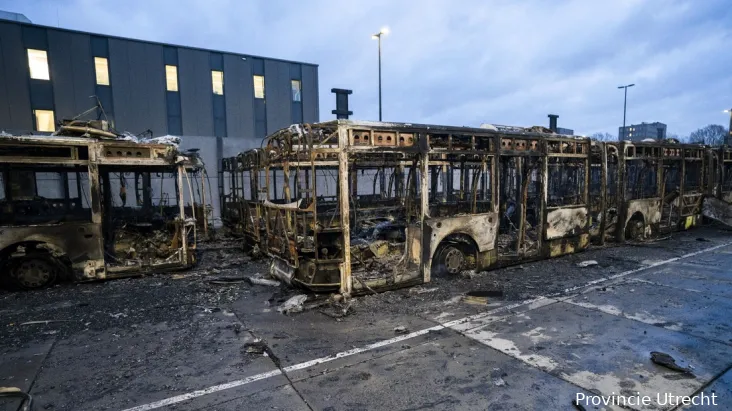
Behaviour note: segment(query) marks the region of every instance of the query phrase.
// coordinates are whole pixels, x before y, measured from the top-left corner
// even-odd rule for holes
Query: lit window
[[[167,91],[178,91],[178,83],[177,70],[177,66],[169,65],[165,65],[166,77],[166,87]]]
[[[43,132],[54,132],[55,130],[54,112],[50,110],[34,110],[34,114],[36,121],[36,130]]]
[[[94,58],[96,77],[96,83],[99,85],[110,85],[109,80],[108,61],[106,58],[100,57],[96,57]]]
[[[224,85],[223,72],[219,71],[211,70],[213,94],[222,95],[224,94]]]
[[[43,50],[27,49],[28,57],[28,62],[30,70],[30,77],[33,79],[46,80],[50,80],[48,64],[47,52]]]
[[[257,98],[261,99],[265,98],[265,89],[264,76],[259,75],[255,75],[253,76],[254,88],[254,97]]]
[[[294,102],[301,102],[301,84],[300,80],[291,80],[291,84],[292,100]]]

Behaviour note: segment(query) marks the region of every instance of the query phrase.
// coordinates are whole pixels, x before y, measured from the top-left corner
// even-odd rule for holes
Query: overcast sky
[[[335,100],[329,89],[335,87],[352,89],[351,108],[356,119],[378,119],[377,44],[370,36],[386,25],[391,31],[383,41],[383,120],[407,122],[475,126],[485,122],[519,126],[547,125],[547,113],[560,114],[559,126],[575,129],[577,133],[609,132],[616,136],[622,123],[623,93],[617,86],[635,82],[628,95],[628,123],[661,121],[668,124],[668,132],[683,135],[709,123],[728,125],[729,117],[721,110],[732,107],[732,5],[729,0],[650,1],[636,0],[593,1],[379,0],[358,1],[317,0],[105,0],[0,0],[0,9],[22,13],[37,24],[319,64],[320,120],[332,119]]]

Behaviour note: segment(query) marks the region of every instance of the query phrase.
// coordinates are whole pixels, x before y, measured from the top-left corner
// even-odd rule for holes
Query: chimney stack
[[[557,120],[559,116],[555,114],[549,114],[548,116],[550,120],[549,121],[549,129],[556,133],[557,131]]]
[[[332,110],[332,114],[335,114],[337,119],[347,119],[354,113],[349,110],[349,100],[348,96],[352,94],[352,90],[346,89],[332,88],[330,91],[336,95],[336,109]]]

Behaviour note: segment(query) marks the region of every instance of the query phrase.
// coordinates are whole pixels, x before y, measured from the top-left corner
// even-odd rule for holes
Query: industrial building
[[[632,141],[640,141],[647,139],[661,140],[666,138],[666,133],[667,125],[659,122],[649,123],[642,122],[644,123],[631,125],[624,127],[619,127],[619,140],[621,141],[625,140]]]
[[[73,117],[100,103],[104,113],[98,109],[89,113],[88,117],[107,116],[117,130],[135,134],[150,130],[153,135],[210,136],[259,140],[269,133],[293,123],[319,121],[318,65],[312,64],[96,34],[33,24],[22,14],[0,12],[0,130],[10,133],[51,132],[59,120]]]

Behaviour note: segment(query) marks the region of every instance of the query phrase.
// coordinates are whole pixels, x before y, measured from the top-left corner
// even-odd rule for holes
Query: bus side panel
[[[588,207],[579,207],[577,208],[563,208],[552,210],[547,213],[547,221],[545,233],[545,239],[550,240],[561,238],[575,236],[587,232],[588,224]]]
[[[583,250],[588,246],[590,241],[589,224],[589,212],[587,207],[578,207],[574,208],[563,208],[552,210],[547,213],[547,221],[544,234],[546,241],[544,247],[544,254],[550,257],[554,257],[572,253]]]

